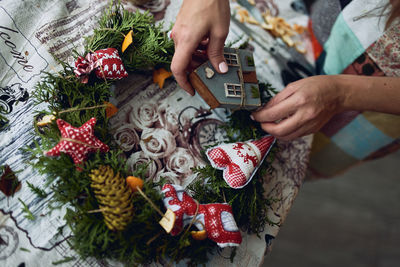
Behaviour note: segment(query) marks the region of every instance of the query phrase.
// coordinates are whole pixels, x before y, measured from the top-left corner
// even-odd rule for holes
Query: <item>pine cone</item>
[[[125,179],[119,175],[119,171],[114,177],[114,172],[110,166],[101,166],[97,169],[93,169],[89,175],[92,180],[91,186],[99,203],[99,206],[102,211],[106,225],[110,230],[114,230],[122,231],[130,222],[133,215],[132,193],[127,185]]]

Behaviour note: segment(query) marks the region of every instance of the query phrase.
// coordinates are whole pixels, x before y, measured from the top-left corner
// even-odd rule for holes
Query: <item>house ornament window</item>
[[[239,64],[237,54],[231,53],[224,53],[224,56],[226,61],[228,65],[233,66],[238,66]]]
[[[241,98],[243,94],[242,89],[242,85],[240,84],[226,83],[224,84],[225,88],[225,93],[226,97],[228,97]]]

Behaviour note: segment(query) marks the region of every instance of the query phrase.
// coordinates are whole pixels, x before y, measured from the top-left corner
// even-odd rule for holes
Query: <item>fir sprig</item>
[[[201,241],[194,240],[188,232],[178,236],[172,236],[166,233],[159,224],[160,216],[140,194],[134,192],[133,203],[135,211],[131,222],[121,233],[108,230],[101,212],[90,212],[99,209],[96,197],[90,186],[91,180],[88,174],[100,165],[109,165],[115,173],[120,172],[122,178],[132,174],[127,169],[123,153],[112,145],[112,136],[109,131],[108,122],[103,108],[77,111],[63,112],[72,108],[83,108],[101,105],[109,99],[111,83],[103,80],[90,79],[89,84],[82,84],[73,71],[73,66],[60,62],[62,69],[57,73],[46,73],[43,79],[36,87],[33,96],[37,104],[48,103],[48,109],[37,114],[54,114],[77,128],[92,117],[96,117],[95,135],[111,148],[110,153],[91,153],[79,172],[70,157],[64,154],[56,158],[43,156],[43,152],[57,144],[60,138],[60,132],[55,122],[36,130],[33,144],[26,149],[31,155],[30,163],[41,174],[46,176],[46,186],[50,186],[53,193],[49,206],[56,208],[68,206],[64,219],[72,231],[71,245],[83,257],[108,258],[118,260],[130,266],[154,262],[167,263],[185,261],[189,265],[206,264],[209,255],[216,252],[217,244],[209,239]],[[112,4],[110,8],[100,20],[99,27],[87,41],[84,54],[108,47],[117,48],[128,71],[142,71],[170,63],[173,52],[173,43],[162,30],[162,25],[156,25],[153,17],[148,13],[130,13],[122,9],[120,5]],[[206,184],[199,181],[191,186],[194,196],[200,203],[227,202],[231,204],[239,227],[251,233],[259,233],[266,223],[271,223],[266,216],[269,200],[265,198],[262,183],[263,173],[259,173],[248,186],[239,191],[229,188],[222,178],[220,171],[207,167],[195,170],[202,176],[209,178]],[[254,123],[244,111],[233,114],[226,128],[230,141],[254,139],[261,137],[264,133],[259,126]],[[149,199],[162,209],[164,207],[158,183],[146,181],[143,190]],[[125,52],[121,53],[121,46],[124,36],[133,29],[133,42]],[[147,165],[141,165],[133,175],[145,178]],[[24,212],[33,216],[26,205],[20,200],[24,207]]]
[[[230,143],[240,141],[244,141],[252,139],[258,139],[267,134],[262,130],[262,129],[259,123],[255,122],[256,121],[251,120],[250,116],[251,112],[246,110],[238,110],[228,116],[228,121],[225,125],[221,126],[227,133],[228,142]]]
[[[31,221],[35,220],[35,217],[29,209],[29,207],[27,205],[22,199],[18,198],[18,199],[23,206],[22,212],[23,211],[25,213],[24,217]]]
[[[27,181],[28,182],[26,182],[31,191],[36,194],[39,198],[46,198],[48,194],[42,189],[32,184]]]
[[[94,34],[90,37],[86,38],[85,54],[89,52],[112,47],[118,49],[125,67],[129,71],[142,71],[150,70],[155,67],[164,67],[169,68],[174,50],[174,46],[173,41],[169,39],[166,32],[162,30],[163,24],[156,24],[153,16],[147,11],[142,13],[138,11],[132,13],[123,9],[121,5],[117,4],[112,4],[109,9],[99,21],[99,28],[94,30]],[[130,30],[133,30],[133,42],[123,54],[121,50],[123,40]]]
[[[240,190],[230,188],[224,180],[222,171],[215,169],[209,164],[204,167],[198,167],[194,168],[194,172],[199,173],[198,180],[188,187],[194,192],[194,197],[201,203],[205,203],[226,202],[232,206],[235,219],[238,226],[249,233],[254,233],[258,234],[262,232],[266,224],[275,225],[278,223],[270,220],[267,215],[268,208],[274,200],[265,197],[265,191],[263,187],[263,180],[269,171],[277,149],[271,149],[268,156],[250,183]],[[267,134],[261,128],[259,124],[250,119],[250,112],[245,110],[238,110],[231,114],[227,122],[223,127],[227,133],[227,142],[231,143],[253,139],[259,139]]]
[[[73,71],[73,67],[65,63],[61,63],[62,69],[57,74],[46,73],[40,82],[36,85],[34,93],[32,95],[36,104],[44,103],[48,103],[48,109],[52,112],[41,112],[45,114],[53,113],[70,124],[75,127],[79,127],[94,116],[97,120],[95,127],[95,135],[100,138],[103,142],[110,142],[110,136],[107,129],[108,122],[104,107],[88,109],[83,108],[102,106],[107,101],[111,95],[110,88],[111,84],[103,81],[99,81],[89,84],[83,84],[75,75]],[[37,132],[43,137],[41,147],[45,149],[51,148],[59,141],[60,135],[59,131],[55,122]],[[73,111],[81,107],[83,110]]]
[[[268,166],[268,162],[264,162],[263,171],[259,171],[253,178],[251,182],[243,188],[239,190],[230,188],[223,179],[222,172],[211,167],[211,164],[201,168],[197,167],[193,171],[199,174],[198,178],[194,183],[189,186],[190,190],[194,193],[194,198],[198,200],[201,203],[223,203],[225,202],[231,205],[236,223],[242,230],[247,232],[250,234],[258,234],[265,230],[265,224],[276,225],[277,223],[270,220],[267,215],[267,211],[273,200],[265,197],[265,191],[263,185],[263,178],[266,174],[265,170]]]

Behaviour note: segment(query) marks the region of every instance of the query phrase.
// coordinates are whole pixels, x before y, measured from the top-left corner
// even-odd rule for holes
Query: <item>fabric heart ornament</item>
[[[248,184],[261,163],[269,152],[276,139],[272,136],[268,135],[258,140],[243,142],[224,144],[211,148],[206,151],[206,154],[212,166],[217,169],[223,170],[223,177],[229,186],[236,189],[242,188]]]
[[[104,49],[98,50],[92,53],[88,53],[85,58],[80,56],[75,63],[75,68],[74,72],[76,76],[81,78],[81,83],[87,83],[89,78],[89,74],[94,70],[97,77],[101,79],[121,79],[128,76],[128,74],[125,69],[122,61],[118,53],[118,49],[113,48]]]

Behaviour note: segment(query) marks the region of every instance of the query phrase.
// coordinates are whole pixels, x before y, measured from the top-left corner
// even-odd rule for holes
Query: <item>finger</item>
[[[271,122],[261,123],[261,125],[262,129],[274,136],[278,138],[281,138],[289,136],[294,133],[301,133],[301,129],[306,130],[308,126],[301,118],[301,116],[296,113],[294,115],[277,123]]]
[[[187,74],[186,72],[191,60],[193,52],[195,51],[197,44],[196,44],[186,42],[181,45],[178,43],[176,46],[175,53],[172,59],[171,66],[171,70],[178,84],[186,91],[191,95],[194,96],[194,91],[192,87],[187,78]]]
[[[294,132],[291,133],[285,136],[279,137],[280,140],[289,141],[293,140],[298,138],[312,133],[311,131],[306,128],[308,127],[302,127],[300,128]]]
[[[207,50],[208,57],[215,70],[220,73],[226,73],[228,70],[228,66],[223,55],[224,43],[227,36],[227,33],[219,32],[215,32],[217,33],[211,33],[210,36],[208,45]]]
[[[275,105],[289,97],[296,91],[297,87],[293,84],[290,84],[280,92],[273,97],[265,106],[266,107],[271,107],[274,105]]]
[[[290,97],[270,107],[266,106],[256,111],[251,114],[252,119],[259,122],[273,122],[284,119],[295,113],[296,109],[297,109],[296,100],[294,97]]]

